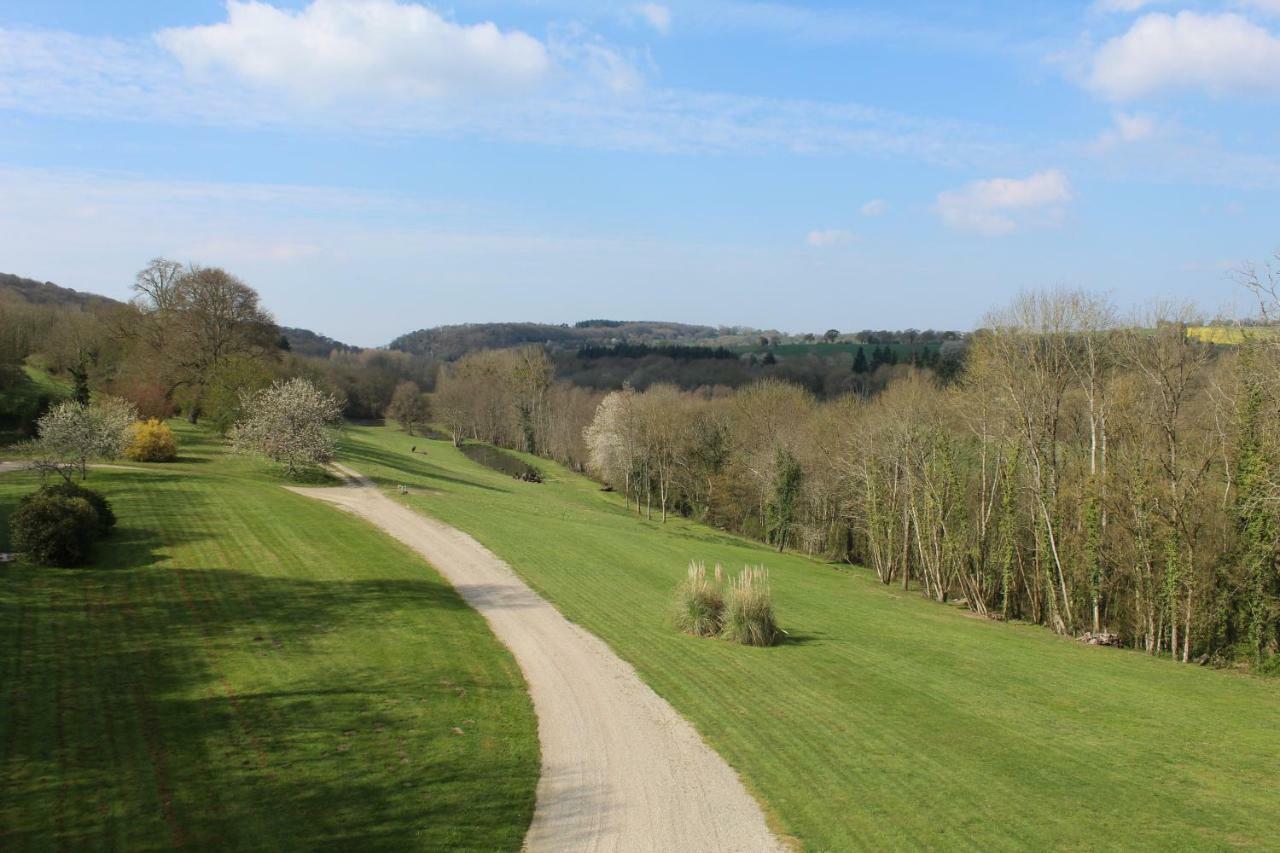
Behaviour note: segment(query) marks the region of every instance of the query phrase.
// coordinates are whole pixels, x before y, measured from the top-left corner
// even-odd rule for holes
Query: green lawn
[[[24,429],[30,426],[41,412],[42,407],[50,401],[60,400],[71,395],[72,388],[36,366],[24,365],[22,373],[14,383],[0,389],[0,447],[25,438]]]
[[[728,535],[683,521],[643,522],[625,513],[620,499],[542,459],[536,463],[549,477],[543,485],[520,483],[472,463],[448,445],[377,428],[352,428],[344,439],[344,459],[389,487],[400,482],[422,491],[403,500],[469,532],[504,558],[569,618],[601,636],[706,736],[765,804],[777,829],[815,850],[902,847],[997,849],[1096,849],[1275,848],[1280,820],[1280,683],[1150,659],[1129,651],[1084,647],[1034,627],[993,623],[877,584],[870,574],[774,553]],[[671,594],[691,557],[732,567],[762,562],[770,569],[779,616],[792,641],[767,650],[681,636],[668,626]]]
[[[111,497],[121,524],[93,568],[67,571],[0,565],[0,850],[204,849],[518,850],[532,813],[539,764],[535,718],[518,668],[484,623],[425,562],[374,529],[324,504],[287,492],[257,464],[223,456],[220,444],[180,426],[183,462],[138,471],[94,471],[88,483]],[[17,497],[35,486],[31,474],[0,474],[0,516],[8,516]]]

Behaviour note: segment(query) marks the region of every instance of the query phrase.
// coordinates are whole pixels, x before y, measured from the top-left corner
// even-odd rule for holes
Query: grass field
[[[728,535],[678,520],[663,526],[625,514],[620,498],[541,459],[546,484],[520,483],[474,464],[448,445],[379,428],[349,429],[343,446],[346,462],[386,484],[406,484],[421,492],[401,499],[469,532],[500,555],[570,618],[601,636],[704,734],[762,800],[777,828],[814,850],[920,847],[987,849],[1101,849],[1274,848],[1280,823],[1280,683],[1155,660],[1127,651],[1084,647],[1034,627],[993,623],[878,585],[870,574],[774,553]],[[789,642],[771,649],[752,649],[678,635],[668,624],[672,592],[691,557],[731,567],[763,561],[771,573],[781,625],[792,633]]]
[[[1227,346],[1237,346],[1244,342],[1247,336],[1251,336],[1256,340],[1266,340],[1273,339],[1280,333],[1280,329],[1274,326],[1258,326],[1246,327],[1217,325],[1215,326],[1191,326],[1187,328],[1187,335],[1203,342],[1211,344]]]
[[[0,850],[225,849],[518,850],[532,813],[539,762],[535,719],[519,670],[482,621],[426,563],[374,529],[324,504],[287,492],[255,463],[222,456],[220,445],[178,424],[183,462],[136,471],[94,471],[89,482],[112,499],[121,524],[92,569],[52,570],[0,564]],[[0,518],[35,484],[31,474],[0,474]]]
[[[21,427],[31,423],[39,413],[43,400],[58,400],[71,395],[71,387],[34,366],[27,365],[16,383],[0,390],[0,447],[23,438]]]

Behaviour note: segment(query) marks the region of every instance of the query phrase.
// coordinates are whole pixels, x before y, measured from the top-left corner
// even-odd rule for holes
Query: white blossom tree
[[[89,462],[96,459],[113,459],[121,457],[128,442],[128,428],[138,418],[134,405],[116,397],[102,397],[90,404],[72,400],[59,403],[38,420],[33,459],[34,467],[45,473],[58,473],[70,482],[78,471],[82,480],[86,477]]]
[[[256,392],[241,394],[242,405],[245,415],[235,426],[233,444],[238,452],[261,456],[283,465],[288,476],[294,476],[305,469],[325,464],[334,458],[335,440],[332,428],[340,421],[341,405],[338,400],[301,377],[287,380],[278,380],[269,387]]]

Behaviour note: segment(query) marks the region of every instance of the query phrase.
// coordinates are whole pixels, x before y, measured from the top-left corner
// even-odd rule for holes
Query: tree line
[[[354,419],[380,419],[400,387],[408,383],[418,392],[431,390],[436,371],[435,362],[417,355],[384,350],[357,350],[334,343],[322,358],[293,350],[251,286],[223,269],[156,259],[139,271],[133,284],[133,298],[127,305],[100,298],[33,303],[18,293],[0,299],[0,392],[23,383],[22,364],[33,356],[52,372],[69,380],[74,398],[83,404],[96,392],[133,402],[142,417],[166,418],[178,413],[193,422],[204,421],[225,433],[243,414],[243,392],[265,390],[277,379],[301,376],[340,399],[345,416]],[[24,432],[30,433],[41,411],[22,412]]]
[[[849,393],[825,400],[794,384],[769,378],[738,388],[684,390],[669,383],[599,393],[555,381],[551,360],[539,347],[475,354],[441,370],[436,410],[456,439],[473,438],[544,455],[589,472],[622,495],[629,509],[659,521],[677,514],[814,556],[866,565],[882,581],[995,618],[1025,621],[1183,661],[1245,662],[1275,667],[1280,639],[1280,337],[1247,333],[1239,346],[1214,346],[1186,333],[1200,321],[1189,306],[1154,304],[1140,317],[1121,319],[1108,301],[1082,291],[1027,293],[989,317],[969,341],[964,363],[947,382],[928,370],[902,364],[879,394]],[[1275,280],[1266,268],[1244,274],[1268,319],[1280,312]]]

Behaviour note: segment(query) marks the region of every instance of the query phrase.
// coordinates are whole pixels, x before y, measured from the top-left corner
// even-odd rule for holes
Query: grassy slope
[[[545,461],[536,462],[550,477],[544,485],[518,483],[474,464],[447,445],[372,427],[349,432],[344,457],[367,474],[424,489],[409,502],[471,533],[508,561],[571,619],[602,636],[705,734],[767,805],[779,827],[814,849],[938,846],[995,849],[1166,848],[1273,845],[1280,814],[1275,770],[1280,766],[1280,684],[1170,663],[1125,651],[1082,647],[1033,627],[992,623],[879,585],[863,570],[843,571],[794,556],[783,556],[683,520],[660,527],[625,514],[619,499]],[[680,636],[668,626],[671,593],[691,557],[736,567],[763,561],[771,571],[780,620],[794,641],[764,651]],[[409,444],[428,447],[428,456],[409,456]]]
[[[122,522],[92,570],[42,570],[0,565],[0,849],[156,849],[186,844],[199,849],[518,849],[531,816],[538,769],[536,722],[518,668],[479,618],[426,563],[377,531],[325,505],[287,492],[251,462],[222,458],[219,448],[185,428],[180,436],[186,461],[138,472],[94,471],[89,484],[108,493]],[[34,484],[30,474],[0,474],[0,517]]]
[[[70,386],[53,377],[45,371],[33,366],[28,365],[23,367],[23,375],[19,381],[10,387],[0,389],[0,446],[22,439],[20,425],[33,419],[39,411],[42,398],[57,400],[70,396],[72,391]]]

